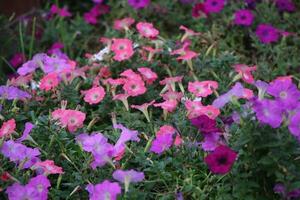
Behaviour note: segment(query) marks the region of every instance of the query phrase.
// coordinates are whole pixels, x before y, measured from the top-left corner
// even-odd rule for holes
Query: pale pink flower
[[[117,100],[122,101],[122,102],[124,105],[127,111],[129,110],[128,100],[127,100],[129,96],[128,94],[118,94],[114,96],[113,99],[113,100]]]
[[[255,66],[250,67],[244,64],[237,64],[233,66],[235,67],[234,68],[237,73],[239,73],[239,77],[240,75],[242,79],[247,83],[252,84],[254,83],[254,79],[252,74],[251,73],[251,72],[256,70],[258,68]]]
[[[155,54],[160,52],[164,49],[158,48],[159,49],[155,49],[150,46],[146,46],[142,47],[142,49],[147,51],[148,53],[149,51],[148,57],[144,59],[147,60],[150,62]],[[142,52],[144,52],[143,50]]]
[[[137,29],[140,34],[141,35],[147,38],[156,38],[154,37],[158,36],[159,32],[156,28],[154,28],[152,23],[143,22],[139,22],[136,26]]]
[[[48,91],[52,89],[53,89],[58,86],[59,82],[58,74],[54,72],[52,73],[50,73],[46,75],[41,79],[40,88],[42,90]]]
[[[215,119],[220,113],[220,110],[217,108],[211,105],[206,106],[201,107],[200,111],[199,109],[199,115],[205,115],[211,119]]]
[[[97,86],[85,91],[83,91],[81,92],[85,95],[84,97],[84,101],[90,104],[90,105],[95,104],[96,104],[102,101],[105,95],[105,91],[103,87],[101,86]]]
[[[177,57],[177,60],[183,60],[187,61],[192,59],[193,58],[198,56],[199,55],[195,52],[190,50],[189,47],[190,43],[186,41],[185,43],[184,41],[183,47],[179,49],[177,49],[171,52],[170,54],[173,55],[179,55],[179,57]]]
[[[127,17],[128,18],[118,19],[114,21],[114,26],[112,27],[116,30],[120,30],[118,31],[124,30],[128,30],[129,28],[135,21],[133,18]]]
[[[143,78],[146,83],[150,85],[151,84],[158,78],[157,74],[150,69],[150,68],[145,67],[141,67],[137,69],[139,71]]]
[[[188,100],[185,102],[185,106],[187,110],[187,115],[189,119],[196,118],[198,115],[199,117],[199,111],[203,106],[201,102],[202,101],[194,101]]]
[[[183,96],[183,93],[181,92],[169,91],[165,93],[160,95],[161,97],[162,95],[163,99],[167,101],[170,100],[180,101]]]
[[[161,86],[162,85],[165,85],[168,90],[176,91],[175,90],[175,84],[176,82],[181,83],[183,78],[183,76],[177,76],[173,77],[168,77],[159,82]]]
[[[15,119],[11,119],[3,123],[1,128],[0,131],[0,138],[5,137],[11,134],[15,131],[16,125]]]
[[[192,93],[197,97],[206,97],[211,94],[214,93],[212,92],[218,88],[218,83],[215,81],[196,81],[194,82],[189,82],[188,85],[188,91]]]
[[[48,175],[51,174],[61,174],[63,173],[63,169],[60,167],[55,165],[54,161],[52,160],[48,160],[41,162],[36,162],[33,167],[33,168],[38,169],[42,169],[44,174]]]

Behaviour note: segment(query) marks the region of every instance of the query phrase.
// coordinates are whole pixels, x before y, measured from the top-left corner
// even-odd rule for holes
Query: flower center
[[[286,99],[287,95],[287,92],[283,91],[281,93],[280,91],[280,96],[282,99]]]
[[[227,163],[227,158],[224,156],[222,156],[217,159],[217,160],[219,164],[223,165]]]

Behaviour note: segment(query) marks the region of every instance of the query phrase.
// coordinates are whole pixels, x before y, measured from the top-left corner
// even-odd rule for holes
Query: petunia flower
[[[276,0],[275,3],[276,6],[280,11],[285,12],[283,11],[290,12],[294,12],[296,9],[295,5],[292,0]]]
[[[42,90],[48,91],[52,89],[53,89],[58,86],[59,82],[58,74],[54,72],[52,73],[50,73],[44,76],[41,80],[40,87],[38,87]]]
[[[85,91],[82,91],[82,92],[84,95],[84,101],[90,104],[90,105],[97,104],[102,101],[106,93],[105,92],[104,88],[101,86],[97,86]]]
[[[113,145],[110,144],[106,141],[109,140],[100,133],[94,133],[90,135],[86,134],[81,134],[76,137],[76,141],[82,146],[83,150],[88,151],[86,152],[91,152],[93,156],[93,163],[92,161],[91,166],[94,170],[97,167],[101,167],[105,165],[108,161],[109,163],[113,153]]]
[[[11,119],[9,120],[5,122],[4,121],[0,129],[0,138],[9,136],[11,134],[15,131],[16,125],[15,119]]]
[[[34,124],[33,124],[29,122],[28,122],[26,123],[25,124],[25,128],[23,132],[21,137],[16,140],[17,142],[21,143],[21,142],[30,138],[30,135],[29,135],[33,128],[35,127]]]
[[[235,70],[238,74],[238,76],[242,78],[246,83],[252,84],[254,83],[254,79],[252,74],[251,72],[256,70],[258,68],[255,66],[249,67],[248,65],[242,64],[236,64],[233,66]]]
[[[181,30],[184,30],[185,32],[186,33],[182,36],[181,41],[182,42],[186,40],[188,38],[192,36],[197,36],[202,34],[203,33],[192,31],[194,30],[189,29],[186,27],[182,25],[178,28]]]
[[[75,131],[83,126],[83,123],[86,117],[86,114],[82,112],[76,110],[58,109],[52,112],[52,118],[55,120],[59,120],[59,121],[63,127],[67,127],[70,132],[74,132]]]
[[[262,99],[264,100],[258,100],[254,101],[253,108],[254,112],[255,111],[257,119],[262,123],[265,124],[267,124],[274,128],[278,128],[281,124],[283,120],[283,109],[281,105],[278,101],[266,99]]]
[[[223,10],[225,4],[225,0],[205,0],[204,2],[204,6],[207,13],[218,13]]]
[[[24,63],[26,59],[25,60],[25,55],[22,53],[15,53],[11,59],[10,59],[9,63],[15,68],[19,67],[20,65]]]
[[[201,143],[201,146],[204,151],[213,151],[219,146],[219,142],[220,136],[218,133],[214,132],[207,134],[204,135],[204,139]]]
[[[113,27],[114,29],[119,31],[124,30],[128,30],[129,28],[135,21],[133,18],[127,17],[126,18],[120,19],[115,20],[114,23]]]
[[[197,3],[193,6],[192,11],[192,17],[197,18],[206,18],[208,14],[208,12],[205,7],[203,3]]]
[[[217,174],[225,174],[229,172],[236,159],[237,155],[237,153],[233,151],[233,150],[226,146],[220,145],[220,146],[216,148],[213,152],[207,155],[204,159],[205,162],[208,166],[211,172]]]
[[[290,121],[288,127],[288,128],[292,135],[294,135],[300,142],[300,112],[298,111],[297,113],[290,117]]]
[[[139,71],[143,78],[146,83],[150,85],[151,84],[158,78],[157,74],[150,69],[150,68],[145,67],[141,67],[137,69]]]
[[[34,169],[41,169],[45,175],[54,174],[62,174],[63,172],[62,168],[55,165],[54,161],[52,160],[46,160],[42,162],[36,162],[33,166]]]
[[[6,99],[9,100],[19,99],[22,100],[29,98],[31,98],[31,95],[28,93],[16,87],[12,86],[6,86],[2,85],[1,87],[0,85],[0,98]]]
[[[150,122],[149,112],[148,111],[148,107],[154,104],[155,102],[155,100],[152,101],[148,103],[145,103],[141,105],[131,105],[131,108],[137,109],[141,111],[145,116],[148,122]]]
[[[115,53],[114,59],[118,61],[121,61],[129,59],[134,53],[133,48],[132,41],[128,39],[113,39],[113,42],[111,46],[111,50]]]
[[[20,185],[19,183],[15,183],[7,188],[6,192],[10,200],[21,200],[25,199],[40,200],[47,200],[48,198],[48,189],[51,185],[49,180],[48,180],[46,176],[40,175],[37,176],[33,178],[31,178],[27,185]]]
[[[254,16],[251,10],[246,9],[242,9],[237,11],[234,13],[234,24],[238,25],[249,26],[253,23],[254,19]]]
[[[141,182],[145,177],[143,172],[139,172],[134,170],[117,170],[113,172],[113,178],[118,181],[125,184],[125,192],[128,192],[128,190],[130,183],[134,183]]]
[[[118,183],[107,181],[109,180],[106,180],[101,183],[95,185],[89,184],[86,188],[86,189],[89,193],[89,199],[92,200],[117,200],[117,197],[120,193],[121,195],[121,188]]]
[[[188,91],[192,93],[197,97],[206,97],[211,94],[214,93],[212,92],[218,88],[218,83],[215,81],[196,81],[194,82],[189,82],[188,85]]]
[[[135,9],[141,9],[146,7],[150,4],[150,0],[128,0],[128,4]]]
[[[216,120],[214,119],[212,119],[205,115],[199,115],[199,116],[190,120],[192,124],[193,125],[198,128],[198,130],[202,133],[207,134],[215,132],[219,132],[221,130],[217,127]]]
[[[147,38],[156,38],[154,37],[158,36],[159,32],[156,28],[155,29],[152,23],[142,22],[138,22],[140,23],[137,23],[136,27],[140,35]]]
[[[22,169],[26,169],[29,168],[37,162],[39,161],[38,155],[39,156],[40,155],[40,151],[36,148],[31,148],[24,145],[11,140],[4,142],[0,150],[4,157],[11,159],[9,160],[13,162],[14,162],[18,165],[21,165],[22,163]]]
[[[267,44],[271,43],[276,42],[279,40],[279,36],[280,36],[278,29],[277,29],[272,26],[268,24],[259,24],[257,28],[255,34],[256,32],[257,37],[259,38],[260,42]]]
[[[53,4],[50,8],[50,12],[52,15],[56,14],[62,17],[69,17],[73,15],[68,11],[68,9],[64,7],[65,8],[59,8],[57,5]]]
[[[167,150],[172,146],[173,142],[173,138],[171,134],[165,134],[163,135],[158,137],[154,140],[153,140],[150,150],[151,151],[157,154],[161,154],[162,153],[166,150]]]

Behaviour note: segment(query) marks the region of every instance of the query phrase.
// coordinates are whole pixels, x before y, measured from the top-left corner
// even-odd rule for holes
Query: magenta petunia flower
[[[193,6],[192,13],[192,17],[197,18],[203,17],[203,18],[207,17],[208,13],[203,3],[197,3]]]
[[[128,0],[128,4],[135,9],[141,9],[146,7],[150,4],[150,0]]]
[[[262,123],[265,124],[267,124],[274,128],[278,128],[281,124],[283,119],[283,111],[280,102],[274,100],[264,99],[262,100],[258,100],[254,101],[253,108],[254,112],[255,111],[257,119]]]
[[[145,177],[143,172],[138,172],[134,170],[115,170],[113,174],[113,178],[118,181],[125,184],[125,192],[127,192],[129,187],[130,183],[134,183],[141,182]]]
[[[15,68],[19,67],[20,65],[24,63],[26,59],[24,54],[22,53],[15,53],[13,57],[11,58],[9,62],[10,62],[11,65]]]
[[[6,192],[10,200],[22,200],[26,199],[39,200],[47,200],[48,198],[48,189],[51,185],[49,180],[45,176],[41,175],[38,175],[37,177],[31,178],[27,185],[22,186],[18,183],[15,183],[7,188]]]
[[[240,10],[235,12],[234,17],[234,22],[236,25],[240,25],[249,26],[253,23],[254,17],[254,16],[251,10],[243,9]]]
[[[268,24],[259,24],[256,30],[256,34],[259,39],[262,43],[268,44],[273,42],[277,42],[279,40],[279,36],[280,36],[279,30]]]
[[[201,115],[197,117],[190,120],[192,124],[193,125],[198,128],[200,132],[205,134],[207,133],[218,132],[221,130],[217,127],[216,122],[216,120],[212,119],[205,115]]]
[[[229,172],[237,157],[237,153],[228,147],[226,146],[220,145],[222,146],[217,147],[213,152],[206,156],[204,160],[205,162],[208,166],[211,172],[217,174],[225,174]]]
[[[223,10],[225,4],[225,0],[205,0],[204,4],[205,10],[209,13],[218,13],[222,10]]]
[[[169,149],[172,145],[173,143],[173,139],[172,134],[165,134],[161,135],[157,137],[156,138],[152,143],[150,150],[151,151],[156,153],[159,154],[163,153],[164,151]]]
[[[293,12],[296,10],[295,4],[291,1],[293,0],[276,0],[275,4],[276,6],[280,11]]]
[[[118,195],[121,194],[121,188],[118,183],[107,181],[109,180],[106,180],[101,183],[96,185],[89,184],[86,188],[86,189],[89,193],[89,199],[92,200],[108,200],[106,199],[112,200],[116,200]]]
[[[269,85],[267,89],[267,93],[275,97],[276,100],[278,100],[283,108],[292,109],[296,107],[300,98],[300,93],[296,85],[292,83],[289,79],[285,79],[281,80],[282,79],[277,79],[272,82]]]

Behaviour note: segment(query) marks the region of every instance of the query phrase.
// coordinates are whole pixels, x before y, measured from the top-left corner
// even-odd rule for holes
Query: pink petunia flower
[[[124,30],[128,30],[129,28],[135,21],[133,18],[127,17],[128,18],[119,19],[114,21],[113,29],[114,27],[114,29],[119,31]]]
[[[68,11],[68,9],[66,8],[59,8],[57,5],[53,4],[50,9],[50,13],[53,15],[54,14],[56,14],[62,17],[69,17],[73,15]]]
[[[146,83],[150,85],[151,84],[158,78],[157,74],[150,69],[150,68],[145,67],[141,67],[137,69],[139,71],[143,78]]]
[[[58,119],[62,125],[63,127],[67,127],[70,132],[74,132],[75,131],[83,126],[83,121],[85,120],[86,116],[86,114],[82,112],[75,110],[68,110],[62,109],[58,109],[52,112],[52,118],[56,120]]]
[[[248,65],[242,64],[238,64],[234,65],[234,68],[237,73],[239,73],[239,77],[240,75],[242,79],[247,83],[252,84],[254,83],[254,79],[252,74],[251,72],[256,70],[258,68],[255,66],[249,67]]]
[[[218,88],[218,83],[215,81],[196,81],[194,82],[189,82],[188,85],[188,91],[192,93],[197,97],[206,97],[211,94],[214,93],[212,92]]]
[[[50,73],[46,75],[41,79],[40,88],[42,90],[48,91],[57,87],[59,83],[59,81],[58,74],[54,72]]]
[[[140,34],[141,35],[147,38],[156,38],[154,37],[158,36],[159,32],[156,28],[154,28],[152,23],[143,22],[139,22],[136,26],[137,29]]]
[[[16,125],[15,119],[11,119],[3,123],[1,128],[0,131],[0,138],[5,137],[11,134],[15,131]]]
[[[45,160],[47,161],[39,162],[35,163],[33,166],[33,168],[38,169],[42,169],[42,170],[45,175],[54,174],[62,174],[63,172],[62,168],[55,165],[54,161],[52,160]]]
[[[192,31],[194,30],[189,29],[186,27],[182,25],[179,27],[180,30],[184,30],[185,32],[185,33],[181,39],[181,42],[185,41],[186,39],[192,36],[197,36],[202,34],[203,33]]]
[[[137,79],[131,79],[133,80],[128,80],[123,86],[124,91],[128,94],[128,95],[133,97],[138,96],[145,93],[147,89],[145,86],[144,82]]]
[[[148,103],[145,103],[141,105],[131,105],[131,108],[134,108],[140,110],[145,116],[148,122],[150,122],[150,119],[148,111],[148,107],[154,104],[155,102],[155,100],[152,101]]]
[[[111,49],[115,54],[114,58],[116,61],[120,61],[127,60],[134,54],[133,48],[132,41],[128,39],[113,39],[113,43],[112,44]]]
[[[85,95],[84,97],[84,101],[90,104],[90,105],[95,104],[97,104],[102,101],[106,93],[105,92],[104,88],[101,86],[97,86],[85,91],[83,91],[81,92]]]

